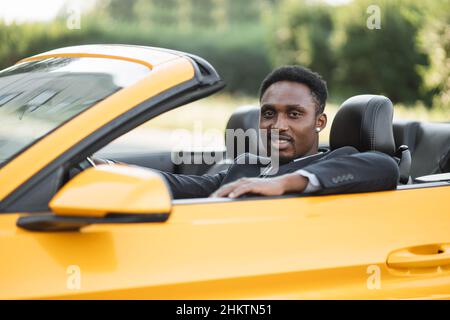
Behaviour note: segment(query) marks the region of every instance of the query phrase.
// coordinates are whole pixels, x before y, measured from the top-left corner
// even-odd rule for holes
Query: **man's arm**
[[[164,177],[171,191],[173,199],[200,198],[207,198],[211,193],[219,188],[228,170],[225,170],[213,175],[201,175],[203,176],[192,175],[174,174],[153,169]],[[97,158],[93,158],[93,160],[96,165],[107,164],[113,164],[118,162],[110,160]]]
[[[392,158],[385,154],[377,152],[365,152],[339,156],[314,163],[303,168],[304,171],[315,176],[321,185],[314,192],[320,194],[354,193],[387,190],[395,189],[397,185],[399,174],[397,163]],[[248,193],[271,196],[272,195],[280,195],[288,193],[299,193],[304,192],[309,183],[308,175],[302,175],[301,170],[296,172],[272,178],[244,178],[224,186],[215,192],[212,197],[228,197],[235,198]]]
[[[386,190],[391,190],[396,188],[399,177],[399,171],[398,166],[394,159],[387,155],[376,151],[358,153],[336,157],[315,163],[305,167],[304,170],[315,175],[320,183],[321,189],[316,192],[319,194],[348,193],[366,192]]]
[[[220,186],[223,179],[227,172],[227,170],[225,170],[213,175],[201,175],[203,176],[191,175],[175,174],[159,171],[159,172],[165,179],[172,193],[173,199],[200,198],[205,198],[209,196],[213,190],[217,190]]]

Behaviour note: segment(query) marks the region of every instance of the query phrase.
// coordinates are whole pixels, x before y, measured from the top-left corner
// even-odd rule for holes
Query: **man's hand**
[[[297,173],[292,173],[281,176],[272,178],[243,178],[225,185],[213,193],[210,197],[223,197],[236,198],[249,193],[267,196],[275,196],[287,193],[295,192],[302,193],[308,184],[308,179]]]

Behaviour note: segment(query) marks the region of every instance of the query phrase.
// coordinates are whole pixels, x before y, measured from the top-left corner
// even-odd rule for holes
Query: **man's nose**
[[[288,128],[287,120],[285,116],[281,114],[280,113],[277,117],[275,122],[272,128],[281,131],[286,131]]]

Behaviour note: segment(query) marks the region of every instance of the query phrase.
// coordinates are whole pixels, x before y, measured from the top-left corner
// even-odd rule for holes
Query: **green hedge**
[[[3,44],[0,50],[0,67],[4,68],[16,62],[22,58],[49,50],[62,47],[82,44],[105,43],[119,43],[161,47],[179,50],[199,55],[213,64],[227,84],[226,91],[233,93],[239,93],[251,95],[256,95],[260,83],[264,76],[270,71],[271,67],[267,52],[265,48],[264,31],[260,26],[245,25],[232,27],[225,32],[218,32],[214,30],[198,30],[194,29],[187,32],[169,29],[156,29],[122,23],[99,23],[92,19],[82,20],[82,28],[78,30],[70,30],[66,28],[63,20],[50,24],[33,24],[4,26],[0,24],[0,40]]]
[[[155,46],[183,51],[198,55],[210,62],[217,70],[227,84],[226,90],[229,92],[256,95],[260,82],[271,69],[269,57],[265,47],[264,30],[259,26],[242,25],[231,28],[224,32],[200,30],[193,30],[182,33],[167,29],[159,29],[156,33],[151,29],[147,32],[136,33],[135,28],[109,29],[105,30],[102,34],[105,41],[110,42]]]

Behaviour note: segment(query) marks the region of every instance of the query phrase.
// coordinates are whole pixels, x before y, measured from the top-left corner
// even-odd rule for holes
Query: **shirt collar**
[[[324,152],[320,151],[316,153],[308,156],[297,158],[292,161],[295,162],[306,159],[312,157],[316,156],[323,153]]]

